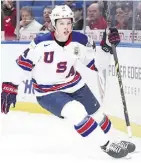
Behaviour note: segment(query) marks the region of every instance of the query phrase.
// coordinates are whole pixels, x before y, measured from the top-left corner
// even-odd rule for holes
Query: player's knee
[[[61,113],[61,116],[65,117],[73,123],[74,125],[79,123],[88,115],[86,111],[84,106],[79,102],[74,100],[75,101],[71,101],[64,106]]]
[[[105,115],[103,111],[101,110],[103,109],[98,109],[95,113],[91,115],[97,122],[97,123],[101,123],[104,118]]]

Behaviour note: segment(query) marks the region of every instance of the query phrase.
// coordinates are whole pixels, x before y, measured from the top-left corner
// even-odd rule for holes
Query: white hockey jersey
[[[87,36],[81,33],[77,32],[72,32],[72,33],[69,39],[64,47],[60,46],[54,39],[54,33],[48,33],[41,36],[36,37],[30,44],[28,48],[24,51],[22,55],[20,55],[16,62],[21,69],[20,71],[16,73],[19,77],[19,81],[12,81],[13,83],[18,84],[23,78],[24,74],[25,76],[25,72],[31,72],[32,74],[32,78],[33,86],[35,90],[35,94],[38,96],[42,96],[42,95],[57,91],[61,91],[69,93],[71,93],[79,89],[84,86],[84,82],[81,77],[81,75],[77,72],[76,68],[77,62],[78,59],[88,67],[92,69],[97,71],[97,70],[94,64],[94,51],[92,46],[88,40]]]

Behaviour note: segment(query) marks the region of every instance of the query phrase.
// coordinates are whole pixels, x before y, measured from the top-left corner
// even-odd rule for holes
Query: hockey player
[[[135,149],[135,145],[129,142],[123,141],[116,143],[112,141],[109,137],[112,132],[111,122],[107,115],[103,113],[103,112],[99,103],[95,96],[91,92],[87,85],[83,80],[80,74],[77,70],[77,63],[80,62],[84,64],[88,67],[92,69],[97,73],[97,69],[94,64],[94,59],[90,56],[88,57],[90,62],[86,64],[86,56],[90,48],[92,48],[88,40],[87,36],[81,33],[72,31],[74,16],[72,10],[66,5],[61,6],[57,6],[53,9],[50,17],[53,26],[55,30],[55,32],[45,34],[41,36],[36,37],[31,43],[27,49],[19,57],[16,61],[17,67],[17,71],[12,74],[14,76],[9,81],[3,82],[2,86],[1,101],[1,109],[4,114],[8,113],[11,104],[16,104],[16,97],[18,89],[18,86],[22,80],[23,81],[27,74],[32,72],[32,80],[36,95],[38,103],[45,109],[49,111],[53,114],[59,117],[64,117],[70,121],[74,127],[74,128],[81,136],[92,140],[97,139],[99,145],[103,151],[112,157],[117,158],[121,158],[126,156],[129,152],[133,152]],[[116,29],[112,29],[108,36],[110,43],[117,45],[120,41],[118,32]],[[106,41],[106,37],[105,33],[103,39],[101,43],[102,50],[105,55],[112,53],[111,47],[107,45]]]

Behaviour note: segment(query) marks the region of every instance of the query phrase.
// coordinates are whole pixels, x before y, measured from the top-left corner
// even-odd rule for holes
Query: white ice
[[[50,115],[38,114],[34,114],[22,112],[17,112],[11,111],[8,115],[4,115],[0,114],[0,120],[1,128],[0,134],[1,138],[0,145],[0,163],[23,163],[21,162],[28,163],[45,163],[43,162],[50,163],[96,163],[103,162],[101,163],[110,162],[137,162],[135,163],[141,162],[141,138],[134,137],[129,140],[136,144],[137,148],[137,152],[133,154],[131,159],[120,159],[122,160],[113,159],[103,152],[96,144],[97,140],[93,140],[93,143],[87,140],[78,135],[71,124],[66,121],[67,120],[62,120],[54,116]],[[125,140],[128,140],[128,136],[126,134],[119,131],[114,131],[117,133],[113,137],[117,136]]]

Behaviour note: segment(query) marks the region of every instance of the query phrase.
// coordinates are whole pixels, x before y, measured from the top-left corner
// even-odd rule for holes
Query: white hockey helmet
[[[55,20],[65,18],[72,18],[72,19],[74,23],[74,14],[70,7],[66,5],[57,5],[59,6],[55,6],[55,7],[52,11],[50,15],[51,22],[54,27],[55,27]]]

